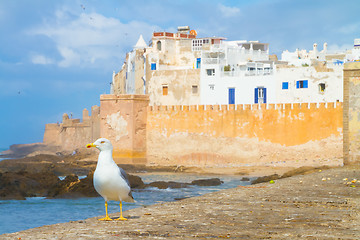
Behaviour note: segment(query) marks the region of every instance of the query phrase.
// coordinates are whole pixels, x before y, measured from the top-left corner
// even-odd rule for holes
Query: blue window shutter
[[[282,89],[288,89],[288,82],[282,82]]]
[[[235,89],[233,88],[229,88],[229,104],[235,104]]]
[[[303,83],[303,88],[308,88],[308,80],[304,80]]]
[[[255,103],[258,103],[258,88],[255,88],[255,96],[254,94],[255,98]]]
[[[300,82],[298,81],[296,81],[296,88],[299,88],[300,86]]]
[[[156,70],[156,63],[151,63],[151,70]]]
[[[263,88],[264,99],[264,103],[268,102],[267,101],[267,99],[266,88]]]

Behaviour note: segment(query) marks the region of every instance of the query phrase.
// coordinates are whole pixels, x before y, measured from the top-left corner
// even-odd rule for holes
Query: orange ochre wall
[[[147,108],[149,103],[148,96],[144,95],[118,95],[108,94],[100,96],[100,136],[108,138],[112,142],[114,150],[113,151],[113,157],[116,163],[137,164],[146,164],[146,124]]]
[[[342,103],[279,104],[246,105],[168,106],[162,106],[148,107],[146,132],[147,164],[221,167],[264,166],[293,167],[299,166],[342,165],[343,151],[343,111]]]

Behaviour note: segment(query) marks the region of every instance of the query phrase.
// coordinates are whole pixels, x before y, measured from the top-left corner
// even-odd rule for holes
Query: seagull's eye
[[[101,144],[105,143],[105,141],[101,141]]]

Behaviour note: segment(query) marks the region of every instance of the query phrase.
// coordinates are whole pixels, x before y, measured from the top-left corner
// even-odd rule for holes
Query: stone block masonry
[[[64,150],[72,151],[77,148],[83,148],[86,143],[93,141],[99,137],[105,137],[111,140],[114,146],[113,156],[117,163],[165,165],[177,165],[203,167],[230,167],[263,166],[289,167],[331,165],[343,165],[343,112],[342,103],[277,104],[231,105],[166,106],[148,107],[149,97],[145,95],[100,95],[100,107],[93,107],[91,118],[85,109],[83,113],[83,123],[78,119],[70,119],[65,113],[62,124],[47,124],[44,136],[44,143],[62,146]]]
[[[91,117],[87,109],[83,109],[83,120],[81,123],[80,119],[71,119],[66,112],[63,116],[62,123],[58,123],[46,124],[44,136],[43,143],[50,145],[60,146],[63,151],[72,151],[80,148],[84,148],[87,143],[94,141],[100,136],[100,108],[97,106],[93,106],[91,112]]]
[[[146,136],[147,107],[149,103],[149,99],[147,95],[100,95],[100,114],[101,118],[100,125],[100,134],[101,136],[109,139],[112,143],[114,148],[113,153],[114,160],[118,163],[126,163],[135,164],[139,163],[144,164],[146,163],[146,148],[147,150]]]
[[[147,158],[148,164],[195,166],[205,167],[233,167],[256,166],[298,167],[296,166],[342,165],[343,152],[342,147],[343,136],[342,119],[342,103],[333,103],[287,104],[237,105],[177,106],[163,106],[149,107],[147,119]]]
[[[360,96],[360,62],[354,62],[345,64],[344,69],[344,110],[343,114],[344,124],[344,164],[360,163]]]
[[[113,157],[117,163],[159,165],[179,165],[186,166],[223,168],[232,167],[290,167],[332,165],[343,165],[343,107],[341,102],[331,103],[275,104],[233,105],[161,106],[149,106],[149,97],[145,95],[100,95],[100,107],[94,107],[91,118],[85,109],[82,123],[79,119],[69,119],[65,113],[62,124],[47,124],[44,136],[44,143],[52,145],[62,146],[64,150],[72,151],[77,148],[82,148],[88,143],[102,137],[110,139],[114,147]]]

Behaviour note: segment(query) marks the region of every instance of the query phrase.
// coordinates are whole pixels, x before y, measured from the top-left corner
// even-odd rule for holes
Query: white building
[[[276,72],[277,94],[276,102],[281,103],[291,103],[314,102],[343,102],[343,70],[342,65],[330,69],[320,65],[321,66],[297,67],[278,67]]]
[[[210,45],[201,50],[200,99],[201,104],[240,104],[263,103],[275,103],[276,99],[276,83],[274,77],[274,63],[269,60],[269,51],[268,44],[255,41],[248,42],[246,41],[225,41],[221,40],[218,45]]]
[[[317,43],[313,43],[313,50],[309,52],[303,49],[301,50],[297,49],[293,52],[288,52],[290,51],[286,50],[282,53],[281,60],[282,61],[287,61],[289,65],[298,66],[303,66],[305,65],[310,66],[312,61],[316,60],[317,61],[325,61],[325,57],[327,53],[327,43],[324,43],[323,48],[324,49],[320,51],[319,52]]]
[[[349,51],[346,55],[345,60],[347,62],[360,61],[360,39],[355,39],[354,42],[354,48]]]
[[[119,72],[113,76],[112,92],[116,94],[148,94],[150,99],[150,105],[244,104],[263,103],[331,102],[343,101],[342,80],[342,64],[331,64],[331,69],[329,63],[341,55],[330,56],[327,52],[327,46],[325,42],[323,50],[319,51],[314,43],[312,51],[298,50],[294,52],[284,51],[282,55],[282,61],[288,61],[287,65],[269,60],[269,44],[256,41],[228,41],[224,38],[218,37],[197,38],[196,32],[188,27],[180,27],[177,33],[161,32],[154,32],[148,47],[141,35],[133,50],[127,54],[124,64]],[[356,40],[352,54],[359,57],[360,41]]]

